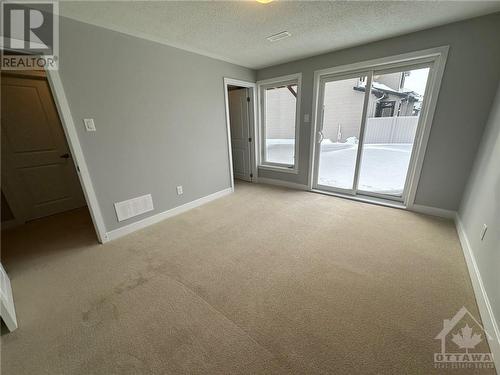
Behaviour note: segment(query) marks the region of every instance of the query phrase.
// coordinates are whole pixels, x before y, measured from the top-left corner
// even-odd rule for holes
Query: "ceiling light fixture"
[[[267,4],[273,1],[274,0],[255,0],[258,2],[263,4]]]
[[[290,32],[286,31],[282,31],[282,32],[269,36],[266,39],[271,42],[273,42],[281,40],[290,37],[292,34]]]

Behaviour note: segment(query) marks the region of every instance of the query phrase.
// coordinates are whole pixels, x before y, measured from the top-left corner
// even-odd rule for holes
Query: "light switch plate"
[[[183,186],[181,185],[182,186],[177,186],[177,193],[178,195],[182,195],[183,193]]]
[[[480,237],[481,241],[483,241],[486,234],[488,228],[487,224],[483,224],[483,226],[481,230]]]
[[[305,123],[309,123],[310,121],[310,115],[308,114],[304,114],[304,121]]]
[[[84,119],[84,124],[87,131],[96,131],[96,129],[94,121],[92,118],[88,118],[90,119]]]

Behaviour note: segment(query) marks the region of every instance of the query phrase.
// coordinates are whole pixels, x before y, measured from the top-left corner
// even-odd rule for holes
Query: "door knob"
[[[70,157],[69,153],[67,153],[60,155],[60,158],[68,159]]]

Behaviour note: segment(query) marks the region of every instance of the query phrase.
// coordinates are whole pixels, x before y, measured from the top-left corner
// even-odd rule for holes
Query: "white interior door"
[[[1,89],[2,101],[1,115],[2,139],[2,189],[17,220],[25,221],[84,206],[86,204],[78,178],[47,81],[44,77],[38,78],[2,75]]]
[[[231,141],[234,177],[242,180],[251,181],[252,177],[251,164],[251,148],[250,125],[249,93],[247,88],[240,88],[238,89],[233,89],[228,92],[229,111],[231,136]]]

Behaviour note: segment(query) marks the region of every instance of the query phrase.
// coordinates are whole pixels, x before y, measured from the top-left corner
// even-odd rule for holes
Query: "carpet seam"
[[[227,316],[222,312],[215,307],[202,296],[197,293],[191,288],[183,282],[174,277],[165,274],[166,277],[179,284],[183,287],[189,292],[200,299],[214,311],[220,315],[241,331],[253,342],[257,345],[264,350],[274,358],[278,359],[279,361],[283,360],[287,364],[287,368],[283,368],[280,362],[279,366],[284,370],[296,370],[295,366],[291,366],[289,362],[284,358],[280,355],[273,352],[265,346],[257,341],[254,337],[251,336],[249,332],[248,332]]]

